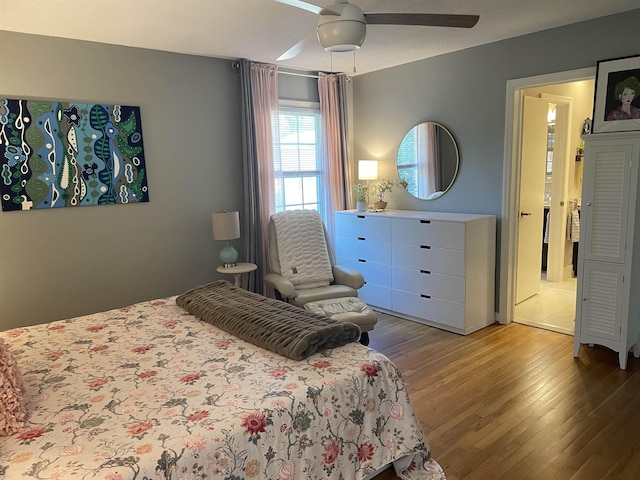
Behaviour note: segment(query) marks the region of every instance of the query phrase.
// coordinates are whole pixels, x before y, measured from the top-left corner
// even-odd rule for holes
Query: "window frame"
[[[275,212],[295,209],[316,207],[324,220],[325,214],[325,207],[327,174],[324,150],[322,117],[319,102],[294,101],[280,99],[278,107],[278,124],[274,130],[274,187],[275,195],[273,208]],[[276,165],[284,166],[282,160],[277,157],[277,152],[281,152],[279,118],[282,111],[303,114],[313,114],[316,118],[315,153],[317,170],[308,171],[304,170],[277,170]],[[316,178],[316,203],[311,204],[304,201],[304,186],[302,193],[302,203],[291,204],[287,205],[284,190],[284,180],[299,177],[304,184],[304,178]],[[279,180],[283,182],[282,195],[278,195],[279,190],[278,185]]]

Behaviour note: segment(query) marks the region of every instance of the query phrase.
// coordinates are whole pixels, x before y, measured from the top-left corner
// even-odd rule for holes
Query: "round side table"
[[[217,267],[217,272],[225,274],[232,274],[234,277],[234,282],[235,286],[241,287],[242,275],[249,273],[257,269],[257,265],[252,263],[238,263],[232,267],[225,267],[221,265]]]

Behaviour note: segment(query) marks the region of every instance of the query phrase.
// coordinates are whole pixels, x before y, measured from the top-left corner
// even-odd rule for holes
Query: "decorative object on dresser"
[[[368,186],[363,184],[355,184],[353,186],[354,194],[356,202],[356,210],[363,212],[367,210],[368,200]]]
[[[374,210],[383,210],[387,207],[387,203],[384,199],[386,194],[387,193],[392,191],[395,184],[394,180],[388,179],[384,179],[372,186],[372,193],[378,199],[374,203]]]
[[[228,241],[240,238],[239,211],[226,211],[212,213],[212,220],[213,236],[214,240],[222,240],[227,242],[220,252],[219,257],[225,268],[236,266],[238,256],[238,252]]]
[[[584,137],[585,147],[581,217],[580,246],[578,257],[577,304],[574,343],[574,356],[578,357],[582,344],[601,345],[618,352],[620,368],[625,370],[630,348],[636,358],[640,357],[640,305],[637,294],[640,290],[640,261],[632,258],[634,251],[640,250],[640,222],[635,221],[640,206],[637,192],[640,155],[640,132],[597,133]]]
[[[495,257],[496,218],[491,215],[392,210],[376,213],[349,211],[335,212],[337,262],[348,267],[356,268],[362,272],[366,282],[358,296],[376,309],[401,317],[461,334],[468,334],[494,323]]]

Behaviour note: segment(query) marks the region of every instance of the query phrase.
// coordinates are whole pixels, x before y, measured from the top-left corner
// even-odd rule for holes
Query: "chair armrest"
[[[363,276],[359,271],[338,265],[333,266],[333,272],[335,283],[341,285],[345,285],[357,290],[362,287],[365,283]]]
[[[282,297],[287,298],[294,298],[296,295],[296,291],[294,285],[285,277],[275,273],[270,273],[264,276],[264,280],[268,285],[272,287],[279,292]]]

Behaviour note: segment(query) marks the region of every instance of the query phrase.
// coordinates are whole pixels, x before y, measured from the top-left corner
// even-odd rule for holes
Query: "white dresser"
[[[367,284],[359,291],[359,296],[370,305],[382,311],[461,334],[469,334],[494,322],[496,216],[400,210],[388,210],[381,212],[340,211],[335,214],[337,263],[361,271]]]

